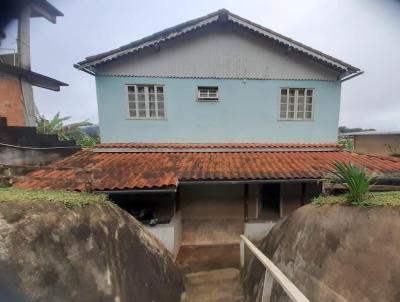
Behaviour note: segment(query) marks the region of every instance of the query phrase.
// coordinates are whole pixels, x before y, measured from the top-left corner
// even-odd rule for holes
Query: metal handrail
[[[244,245],[246,245],[259,261],[265,266],[266,270],[266,277],[268,272],[270,273],[275,280],[279,283],[290,299],[294,302],[310,302],[310,300],[304,296],[304,294],[287,278],[277,266],[256,247],[248,238],[243,235],[240,235],[241,240],[240,245],[240,250],[241,264],[244,268]],[[263,301],[264,299],[264,292],[267,278],[265,278],[263,289]]]

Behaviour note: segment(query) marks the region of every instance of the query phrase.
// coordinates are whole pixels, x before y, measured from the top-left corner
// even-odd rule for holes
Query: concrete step
[[[222,269],[209,271],[205,271],[194,273],[187,274],[185,278],[188,285],[198,286],[199,285],[209,284],[209,283],[213,284],[217,283],[235,281],[239,281],[240,277],[239,270],[231,268],[225,268],[227,269]]]
[[[177,260],[181,268],[184,273],[190,273],[228,268],[240,268],[240,251],[239,244],[225,244],[223,245],[219,244],[217,245],[182,245],[177,256]]]
[[[226,268],[228,269],[223,269],[186,274],[185,283],[186,293],[183,298],[182,302],[201,302],[205,301],[214,302],[243,302],[242,287],[239,270],[235,268]]]

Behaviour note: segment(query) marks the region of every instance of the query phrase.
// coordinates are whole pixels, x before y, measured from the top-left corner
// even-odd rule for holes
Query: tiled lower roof
[[[31,173],[27,179],[16,183],[16,187],[31,188],[81,190],[88,188],[99,191],[106,190],[128,190],[176,187],[179,182],[192,181],[236,181],[259,180],[293,180],[306,179],[315,180],[328,178],[334,162],[339,161],[346,163],[351,162],[358,165],[366,166],[369,172],[381,177],[400,177],[400,159],[389,157],[383,157],[357,154],[337,149],[325,150],[326,145],[319,149],[316,145],[307,145],[306,151],[299,151],[299,145],[292,151],[261,151],[251,152],[256,148],[247,144],[238,144],[241,152],[233,152],[230,144],[227,152],[221,152],[222,145],[218,145],[218,152],[171,152],[157,151],[160,146],[165,149],[166,145],[150,145],[146,144],[146,148],[153,148],[153,152],[129,152],[129,150],[141,150],[144,146],[140,144],[108,144],[98,146],[95,150],[83,150],[46,168]],[[185,145],[185,148],[194,149],[194,145]],[[207,145],[207,149],[212,149],[214,145]],[[108,151],[100,152],[105,146]],[[167,148],[173,148],[169,143]],[[113,148],[115,152],[108,152]],[[242,151],[245,147],[249,151]]]

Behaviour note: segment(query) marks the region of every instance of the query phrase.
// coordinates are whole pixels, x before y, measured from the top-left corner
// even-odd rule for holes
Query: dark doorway
[[[268,184],[263,184],[262,189],[262,209],[261,213],[262,218],[269,219],[279,219],[280,217],[280,184],[278,183],[266,183]]]

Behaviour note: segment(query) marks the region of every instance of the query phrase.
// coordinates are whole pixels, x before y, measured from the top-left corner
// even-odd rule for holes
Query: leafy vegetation
[[[95,194],[65,191],[36,190],[30,189],[4,188],[0,188],[0,203],[7,202],[55,202],[62,203],[65,207],[70,208],[78,208],[83,207],[90,204],[99,203],[109,204],[107,195],[101,194]]]
[[[93,126],[91,122],[85,121],[75,123],[65,124],[63,123],[72,117],[60,117],[60,113],[57,113],[53,118],[49,120],[44,116],[40,115],[36,118],[37,128],[37,132],[40,134],[52,134],[57,135],[60,140],[74,140],[83,147],[92,147],[98,143],[99,143],[99,138],[98,134],[89,134],[85,131],[85,127]]]
[[[342,183],[348,190],[345,196],[349,204],[360,204],[366,200],[366,196],[369,191],[371,185],[375,183],[375,179],[372,175],[367,175],[367,171],[366,167],[359,167],[352,164],[353,163],[346,164],[337,161],[334,163],[335,167],[335,171],[332,173],[337,177],[336,181]]]
[[[363,206],[389,206],[391,207],[396,206],[400,206],[400,192],[371,192],[366,195],[364,201],[360,204],[356,204]],[[314,199],[312,203],[316,205],[336,204],[343,205],[349,205],[346,195],[341,195],[335,196],[320,196]]]
[[[341,139],[340,138],[339,143],[344,149],[349,150],[350,150],[350,151],[354,149],[354,146],[353,139]]]

